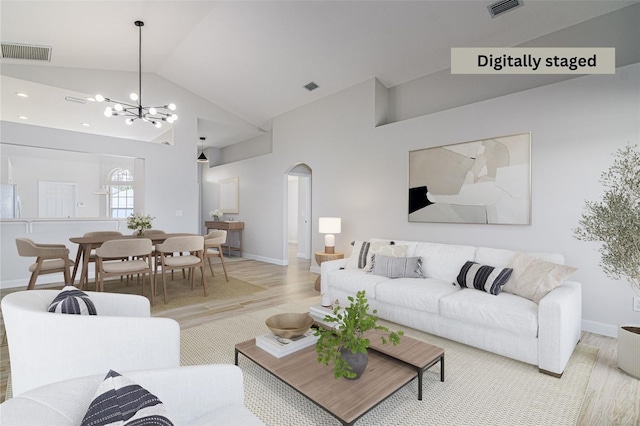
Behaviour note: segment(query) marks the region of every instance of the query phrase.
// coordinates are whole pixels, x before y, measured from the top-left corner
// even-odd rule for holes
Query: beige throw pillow
[[[509,280],[504,287],[503,291],[521,296],[537,303],[551,291],[563,283],[576,269],[572,267],[544,261],[524,253],[518,252],[513,257],[510,263],[509,267],[514,270]]]
[[[371,273],[373,264],[373,257],[375,254],[379,254],[383,256],[394,257],[406,257],[407,247],[408,246],[402,245],[389,244],[389,242],[372,242],[370,245],[369,250],[367,254],[367,262],[364,270]]]

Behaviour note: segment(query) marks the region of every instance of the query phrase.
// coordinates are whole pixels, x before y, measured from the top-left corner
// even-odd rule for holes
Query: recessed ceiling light
[[[87,99],[86,97],[87,101],[94,102],[96,101],[96,99],[92,97],[87,97]]]
[[[67,96],[66,95],[65,100],[72,102],[84,104],[88,101],[85,99],[75,97],[71,96]]]
[[[90,124],[88,123],[81,123],[82,126],[86,127],[90,127]]]
[[[22,116],[18,116],[19,119],[23,120],[27,120],[29,118],[25,116],[20,115]]]
[[[15,92],[15,94],[19,97],[27,98],[29,96],[25,93],[19,92]]]

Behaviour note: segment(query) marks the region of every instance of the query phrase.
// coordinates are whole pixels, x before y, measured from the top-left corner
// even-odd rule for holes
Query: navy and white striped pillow
[[[468,260],[462,267],[457,278],[458,285],[462,288],[471,288],[487,292],[493,295],[498,295],[511,276],[513,268],[496,268],[491,266],[483,265]]]
[[[48,309],[49,312],[69,314],[86,315],[97,315],[95,306],[87,294],[72,286],[65,286],[61,291],[54,299],[51,303]]]
[[[154,395],[136,383],[114,371],[110,370],[104,380],[100,385],[82,421],[81,426],[133,425],[138,426],[173,426],[174,424],[162,402]]]

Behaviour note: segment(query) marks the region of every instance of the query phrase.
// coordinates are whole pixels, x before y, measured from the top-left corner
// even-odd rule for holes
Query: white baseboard
[[[617,338],[618,334],[618,326],[594,321],[586,320],[582,319],[582,330],[585,331],[610,337]]]
[[[244,258],[261,261],[263,262],[284,266],[288,265],[288,261],[286,260],[277,259],[260,256],[246,253],[243,252],[242,257]]]

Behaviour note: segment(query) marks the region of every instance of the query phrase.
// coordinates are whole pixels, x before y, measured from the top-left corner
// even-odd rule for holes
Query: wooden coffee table
[[[277,358],[256,346],[255,338],[235,345],[235,364],[238,365],[239,354],[242,354],[291,387],[335,417],[344,425],[351,425],[364,415],[412,380],[417,377],[419,389],[418,400],[422,400],[422,379],[424,371],[440,361],[441,367],[441,381],[444,381],[444,350],[421,341],[404,336],[398,346],[382,345],[372,332],[368,364],[362,376],[358,380],[334,379],[333,368],[318,362],[315,346],[308,347],[285,357]]]

